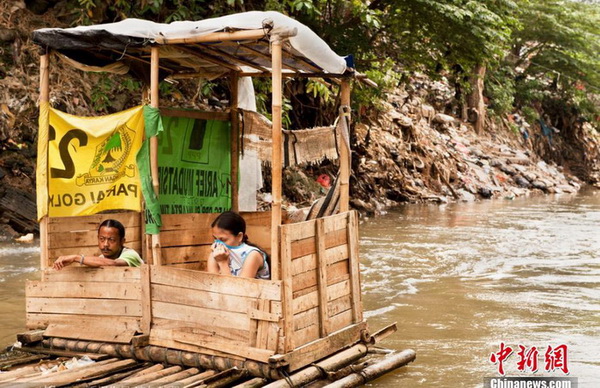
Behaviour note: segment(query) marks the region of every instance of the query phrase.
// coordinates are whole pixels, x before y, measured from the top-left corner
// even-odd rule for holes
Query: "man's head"
[[[125,241],[125,228],[119,221],[112,219],[107,219],[100,224],[98,231],[98,245],[104,258],[117,259],[122,250]]]

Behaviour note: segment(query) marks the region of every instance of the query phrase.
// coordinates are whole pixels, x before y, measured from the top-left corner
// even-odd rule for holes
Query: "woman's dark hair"
[[[242,232],[243,235],[243,242],[247,243],[248,238],[246,234],[246,223],[242,216],[232,211],[228,211],[223,213],[222,213],[212,222],[211,227],[217,227],[226,230],[230,232],[235,236]]]
[[[125,229],[122,223],[116,220],[112,219],[107,219],[101,223],[98,229],[98,233],[102,227],[115,228],[117,229],[121,240],[126,237],[125,236]]]

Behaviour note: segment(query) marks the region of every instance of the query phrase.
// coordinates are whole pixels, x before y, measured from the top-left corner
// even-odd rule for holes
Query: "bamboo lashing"
[[[410,349],[406,349],[399,353],[393,353],[386,356],[383,360],[376,363],[365,368],[359,373],[353,373],[326,386],[328,388],[351,388],[363,385],[370,381],[379,377],[389,372],[407,364],[415,360],[416,354],[414,350]]]
[[[159,47],[154,45],[151,49],[151,75],[150,79],[151,83],[151,107],[159,109]],[[158,157],[158,140],[156,136],[150,137],[150,159],[152,182],[153,188],[156,196],[158,199],[159,191],[159,180]],[[160,240],[160,234],[152,234],[152,251],[153,263],[156,265],[162,265],[162,256]]]
[[[291,375],[286,379],[276,381],[264,387],[265,388],[290,388],[290,382],[294,386],[300,387],[321,377],[322,377],[322,371],[330,372],[349,365],[367,354],[368,350],[367,346],[363,344],[357,344],[345,350],[335,354],[323,360],[305,368]]]

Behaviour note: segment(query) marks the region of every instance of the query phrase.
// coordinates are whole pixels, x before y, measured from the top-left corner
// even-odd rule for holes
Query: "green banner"
[[[231,189],[230,175],[231,171],[230,154],[230,123],[222,121],[163,116],[162,121],[164,131],[159,134],[159,195],[160,213],[165,214],[208,213],[218,213],[231,209]]]

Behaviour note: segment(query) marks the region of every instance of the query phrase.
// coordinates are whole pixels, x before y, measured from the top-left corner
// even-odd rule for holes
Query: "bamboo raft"
[[[55,338],[44,338],[44,331],[31,331],[17,335],[18,341],[25,345],[19,348],[10,348],[0,355],[0,388],[23,384],[29,386],[110,387],[131,387],[135,386],[156,387],[166,386],[175,387],[199,387],[278,388],[307,386],[339,388],[360,386],[390,371],[414,361],[416,354],[410,349],[399,352],[380,348],[376,344],[396,330],[395,324],[376,333],[365,342],[358,343],[298,371],[292,374],[281,374],[255,364],[239,362],[229,359],[178,350],[146,345],[140,342],[135,345],[121,345]],[[74,360],[82,360],[80,366]]]
[[[359,256],[358,214],[349,207],[350,158],[351,152],[349,139],[351,78],[371,85],[313,33],[285,16],[275,13],[241,15],[252,26],[262,19],[262,28],[234,28],[200,35],[193,28],[186,38],[165,38],[162,33],[153,38],[126,35],[130,31],[121,24],[94,26],[82,36],[79,29],[47,29],[34,32],[34,39],[42,49],[40,61],[40,118],[38,164],[47,168],[37,173],[42,278],[26,284],[26,332],[17,338],[25,347],[5,353],[0,359],[0,388],[21,384],[52,386],[186,386],[295,387],[314,383],[336,387],[354,387],[415,360],[414,350],[396,352],[379,349],[379,342],[397,330],[395,324],[373,333],[363,316]],[[250,238],[270,256],[271,280],[240,278],[205,272],[213,238],[210,226],[218,213],[162,214],[159,233],[146,234],[146,211],[122,211],[117,205],[109,214],[125,226],[127,246],[141,252],[146,264],[138,268],[122,267],[92,268],[75,264],[58,271],[51,269],[54,260],[61,255],[97,255],[97,228],[107,214],[59,216],[48,213],[48,167],[57,161],[49,160],[48,144],[56,139],[49,134],[50,56],[58,53],[61,58],[70,55],[100,64],[125,65],[134,75],[149,74],[149,89],[142,90],[142,97],[163,116],[229,122],[231,166],[227,180],[232,210],[239,211],[239,161],[247,142],[242,141],[251,128],[238,106],[240,77],[272,77],[272,124],[259,136],[271,166],[272,203],[269,211],[242,212]],[[282,127],[282,82],[285,77],[326,77],[339,85],[340,115],[336,125],[323,131],[331,140],[339,160],[339,173],[326,205],[311,219],[293,220],[282,207],[283,132]],[[160,73],[174,79],[214,76],[216,71],[230,80],[230,105],[227,112],[205,112],[160,107],[159,93]],[[157,135],[149,138],[151,183],[155,196],[161,195]],[[65,369],[65,359],[82,358],[95,361],[79,368]],[[293,148],[297,161],[328,154]],[[335,73],[319,65],[327,57],[342,66]],[[297,50],[315,42],[315,49],[306,56]],[[99,71],[96,67],[78,64],[84,70]],[[169,26],[152,24],[149,32]],[[294,48],[294,38],[305,41]],[[57,372],[44,372],[56,366]]]

